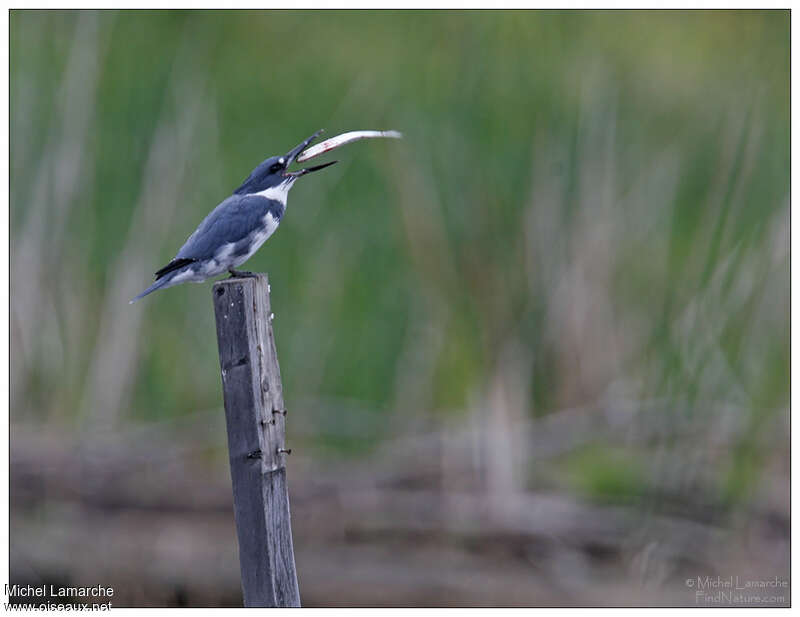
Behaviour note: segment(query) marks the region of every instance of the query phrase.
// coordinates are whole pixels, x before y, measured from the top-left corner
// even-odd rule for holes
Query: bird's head
[[[316,132],[284,155],[271,157],[259,164],[242,184],[234,193],[239,194],[249,194],[262,192],[269,189],[282,187],[288,190],[297,178],[306,174],[323,169],[337,162],[335,161],[295,171],[288,171],[288,167],[292,164],[302,151],[306,149],[309,145],[323,130]]]

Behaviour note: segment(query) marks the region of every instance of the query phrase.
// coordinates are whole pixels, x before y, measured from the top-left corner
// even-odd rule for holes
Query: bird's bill
[[[286,163],[286,168],[295,161],[301,152],[305,150],[312,141],[322,133],[325,129],[320,129],[302,142],[285,155]],[[331,162],[291,172],[286,171],[284,174],[287,178],[295,179],[306,174],[323,169],[337,162],[336,160]]]
[[[324,129],[320,129],[313,134],[287,153],[285,156],[287,166],[294,162],[295,160],[304,149],[307,148],[310,143],[324,131]]]
[[[306,174],[320,170],[330,166],[338,162],[339,161],[332,161],[327,163],[307,168],[292,172],[287,172],[283,175],[293,178],[297,178]]]

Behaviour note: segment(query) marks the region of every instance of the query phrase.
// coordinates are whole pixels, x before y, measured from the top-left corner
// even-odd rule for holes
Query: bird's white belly
[[[171,279],[170,284],[173,285],[185,282],[202,282],[212,275],[205,274],[204,271],[193,268],[188,268],[185,270],[177,274]]]
[[[249,243],[249,249],[245,254],[234,257],[232,261],[232,267],[237,267],[247,261],[264,243],[275,231],[278,227],[279,221],[273,218],[272,214],[268,213],[263,217],[263,226],[259,229],[253,232],[248,239]]]

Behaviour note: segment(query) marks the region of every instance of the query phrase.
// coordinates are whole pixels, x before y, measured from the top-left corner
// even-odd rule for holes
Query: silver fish
[[[360,131],[353,131],[344,133],[318,143],[303,151],[296,159],[297,162],[303,162],[321,155],[349,143],[363,139],[380,138],[393,138],[398,139],[403,137],[402,133],[392,130],[383,131],[365,130]]]

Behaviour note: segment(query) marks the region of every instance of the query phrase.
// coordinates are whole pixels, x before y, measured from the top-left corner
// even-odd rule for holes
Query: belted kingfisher
[[[299,177],[332,165],[335,161],[292,172],[287,171],[288,167],[323,130],[319,130],[285,155],[268,158],[256,167],[244,182],[209,214],[189,237],[172,261],[155,273],[155,282],[131,301],[132,303],[159,289],[170,287],[187,281],[202,282],[210,278],[227,272],[234,276],[249,276],[249,272],[240,272],[234,269],[249,259],[276,230],[285,212],[288,193]]]

